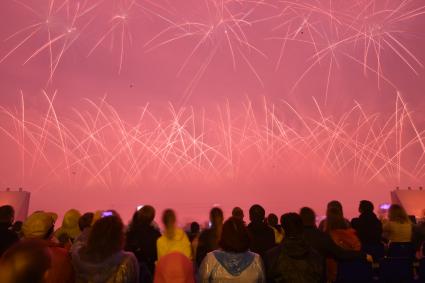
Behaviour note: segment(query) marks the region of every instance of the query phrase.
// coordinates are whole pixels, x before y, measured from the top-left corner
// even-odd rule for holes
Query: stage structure
[[[11,191],[9,187],[4,191],[0,191],[0,206],[5,205],[10,205],[14,207],[15,211],[15,220],[17,221],[21,221],[25,220],[28,215],[29,206],[30,198],[30,192],[24,191],[20,188],[16,191]]]
[[[419,189],[413,189],[410,187],[407,189],[400,190],[398,186],[394,191],[391,192],[391,199],[392,203],[397,204],[403,206],[409,215],[414,215],[418,219],[424,217],[425,207],[425,192],[421,186]]]

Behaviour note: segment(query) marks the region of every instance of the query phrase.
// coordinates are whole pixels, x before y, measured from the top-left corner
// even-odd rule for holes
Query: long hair
[[[392,204],[389,209],[388,213],[388,217],[390,221],[392,221],[400,223],[409,223],[410,221],[410,220],[406,212],[403,207],[397,204]]]
[[[93,226],[88,239],[87,246],[83,250],[84,257],[88,260],[94,262],[99,262],[118,252],[123,249],[124,235],[123,229],[124,227],[123,222],[118,214],[114,213],[114,214],[110,216],[104,217],[98,220]]]
[[[223,228],[220,241],[219,240],[219,245],[224,251],[238,253],[242,253],[248,251],[250,244],[250,240],[247,228],[243,221],[240,219],[235,217],[231,217],[224,222]]]
[[[348,227],[347,223],[346,222],[340,209],[338,208],[331,208],[326,212],[328,212],[326,220],[326,231],[330,231],[338,229],[347,229]]]

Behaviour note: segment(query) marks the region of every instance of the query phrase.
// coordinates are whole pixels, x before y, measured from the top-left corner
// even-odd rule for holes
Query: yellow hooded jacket
[[[171,239],[165,235],[162,235],[157,241],[157,246],[158,260],[163,256],[168,254],[172,252],[180,252],[186,256],[190,259],[192,258],[191,253],[191,245],[189,240],[185,232],[181,228],[176,228],[174,235]]]

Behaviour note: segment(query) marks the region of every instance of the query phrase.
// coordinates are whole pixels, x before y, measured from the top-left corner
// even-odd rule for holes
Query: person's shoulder
[[[160,244],[166,241],[167,241],[167,237],[164,235],[160,235],[157,240],[157,244]]]

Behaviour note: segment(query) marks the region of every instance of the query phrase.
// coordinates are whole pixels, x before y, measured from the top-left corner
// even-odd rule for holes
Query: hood
[[[282,246],[282,253],[287,255],[292,258],[297,259],[301,259],[305,257],[310,253],[311,249],[311,248],[306,241],[302,238],[296,238],[288,237],[283,239]]]
[[[178,241],[183,240],[184,237],[186,237],[186,235],[184,231],[180,228],[175,228],[174,233],[172,237],[173,238],[169,238],[166,233],[164,233],[165,237],[169,240],[173,240]]]
[[[62,225],[55,233],[56,238],[61,236],[59,235],[65,234],[74,239],[79,235],[81,231],[80,231],[78,222],[81,215],[77,210],[73,209],[71,209],[65,213]]]
[[[100,262],[92,262],[82,259],[80,254],[81,248],[75,249],[72,253],[72,262],[75,270],[81,280],[85,282],[91,282],[95,283],[106,282],[116,271],[118,267],[124,258],[124,254],[120,251],[113,255]]]
[[[212,252],[217,260],[226,270],[228,272],[233,276],[237,276],[241,274],[246,268],[250,266],[254,259],[255,254],[251,252],[239,253],[233,253],[217,250]]]

